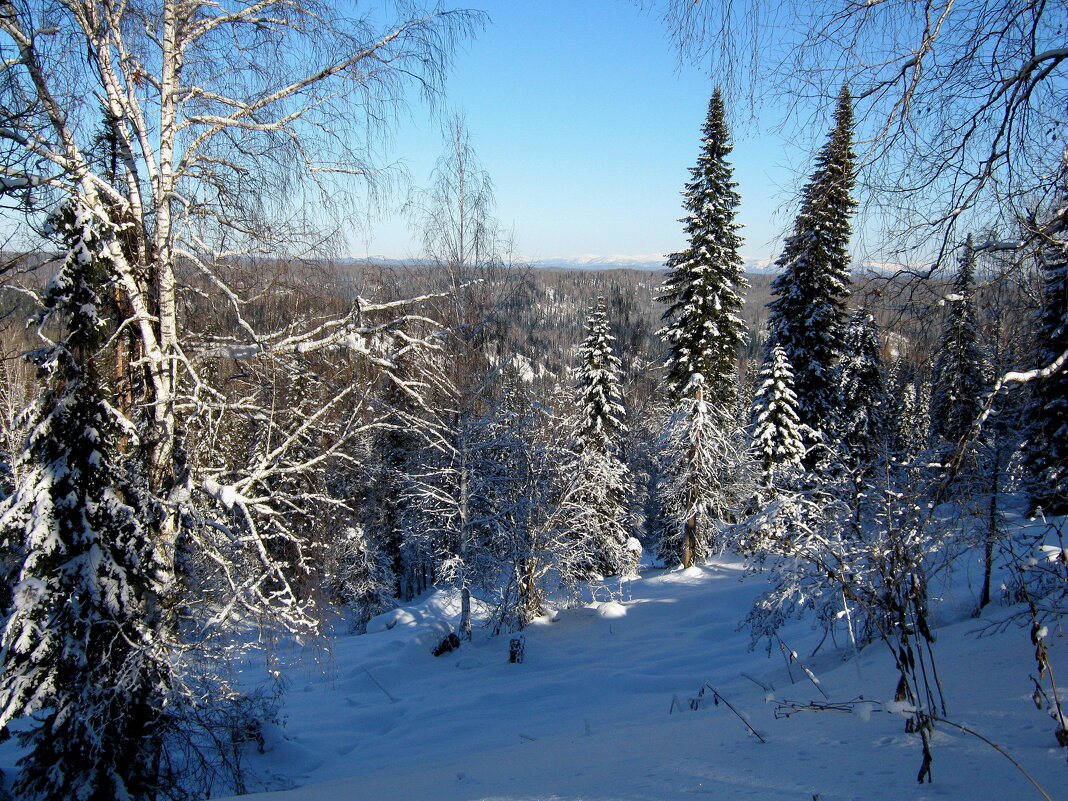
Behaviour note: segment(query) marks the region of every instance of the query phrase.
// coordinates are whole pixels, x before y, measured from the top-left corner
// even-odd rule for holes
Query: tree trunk
[[[687,520],[685,524],[682,560],[684,568],[688,568],[693,566],[696,557],[697,543],[697,517],[694,513]]]

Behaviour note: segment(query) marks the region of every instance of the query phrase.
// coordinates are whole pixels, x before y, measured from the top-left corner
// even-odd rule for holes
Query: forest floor
[[[279,651],[287,686],[280,711],[284,724],[266,728],[264,753],[247,758],[251,786],[288,786],[294,789],[242,798],[278,801],[672,801],[697,797],[768,801],[881,801],[1041,799],[1040,793],[1010,761],[977,738],[940,724],[933,735],[933,784],[916,783],[922,757],[919,736],[905,733],[905,716],[889,712],[898,679],[889,647],[877,641],[855,655],[848,641],[823,641],[809,621],[791,622],[781,630],[782,639],[819,681],[819,689],[798,663],[788,664],[778,642],[750,649],[750,634],[739,626],[767,579],[746,573],[740,560],[725,556],[687,570],[648,569],[623,587],[624,600],[566,609],[532,623],[525,631],[525,660],[509,664],[509,638],[476,631],[475,641],[437,658],[430,654],[459,611],[448,595],[437,592],[371,621],[369,634],[336,636],[329,650]],[[1054,738],[1052,720],[1032,703],[1034,664],[1028,629],[1016,622],[996,626],[1022,610],[995,602],[973,618],[979,564],[956,570],[953,585],[932,587],[936,663],[950,718],[1001,745],[1056,801],[1068,800],[1068,765]],[[824,701],[821,689],[834,701],[868,700],[847,713],[801,711],[781,718],[781,702]],[[1049,637],[1050,654],[1062,688],[1068,681],[1068,647],[1062,627]],[[712,703],[711,687],[730,705]]]

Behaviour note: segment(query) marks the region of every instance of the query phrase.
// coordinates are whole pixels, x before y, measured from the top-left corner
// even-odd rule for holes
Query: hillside
[[[973,801],[1042,798],[1007,758],[977,738],[940,723],[933,737],[933,784],[916,784],[920,755],[918,736],[904,733],[904,717],[888,713],[897,678],[889,649],[875,642],[854,659],[845,642],[825,642],[813,656],[821,635],[805,621],[788,624],[781,635],[833,702],[856,701],[851,714],[802,711],[784,719],[782,703],[824,700],[799,664],[788,665],[779,647],[749,649],[749,633],[738,628],[753,599],[766,586],[761,575],[747,575],[740,560],[726,556],[681,572],[649,568],[623,587],[623,600],[557,611],[525,629],[525,662],[508,664],[509,637],[476,633],[476,642],[435,659],[429,652],[457,614],[449,597],[439,592],[375,619],[364,636],[336,636],[327,652],[281,652],[286,690],[281,713],[287,725],[267,729],[264,752],[248,762],[252,772],[295,790],[245,797],[265,801],[671,801],[703,796],[764,801],[969,799]],[[969,617],[976,591],[976,576],[961,571],[938,587],[936,659],[950,718],[1003,746],[1055,798],[1065,798],[1063,751],[1054,743],[1050,721],[1031,704],[1031,645],[1024,627],[995,625],[1019,610],[996,603],[979,619]],[[762,744],[726,704],[713,704],[709,688],[694,712],[690,702],[702,687],[712,687],[768,741]],[[1068,677],[1068,653],[1063,632],[1050,643],[1056,670]]]

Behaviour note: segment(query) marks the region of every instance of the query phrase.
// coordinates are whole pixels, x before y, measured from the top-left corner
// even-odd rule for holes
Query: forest
[[[707,660],[681,618],[637,631],[646,600],[699,610],[695,587],[727,574],[745,585],[723,626],[744,650],[775,652],[818,699],[779,702],[777,714],[888,711],[906,740],[910,787],[938,786],[939,749],[951,731],[1010,767],[1011,777],[990,791],[1053,800],[1068,752],[1065,623],[1068,599],[1068,160],[1063,141],[1067,88],[1064,3],[948,2],[643,3],[684,57],[720,66],[682,194],[679,246],[660,271],[538,269],[520,261],[494,213],[492,185],[461,116],[446,118],[444,151],[410,211],[423,251],[408,264],[379,264],[340,253],[338,234],[369,200],[376,164],[368,139],[401,114],[406,90],[444,94],[450,64],[487,23],[481,12],[384,4],[363,15],[315,0],[31,0],[0,2],[0,201],[7,233],[0,268],[0,578],[4,615],[0,653],[0,798],[157,801],[238,795],[348,776],[302,768],[285,777],[286,709],[299,718],[293,653],[366,653],[410,625],[418,652],[394,675],[432,677],[443,659],[464,670],[499,651],[508,666],[536,669],[544,638],[593,618],[640,645],[673,625],[695,670]],[[778,257],[766,274],[744,271],[730,115],[774,84],[793,98],[819,96],[818,147],[810,154]],[[1030,722],[986,731],[953,714],[948,665],[963,665],[957,634],[939,628],[964,621],[993,641],[1023,631],[1015,652]],[[315,798],[669,798],[604,779],[591,790],[467,788],[461,771],[457,790],[326,791]],[[872,665],[878,649],[892,685],[831,699],[808,663]],[[672,714],[714,706],[765,738],[707,677],[691,687],[655,684]],[[876,203],[896,268],[860,269],[852,242]],[[778,22],[809,25],[778,60],[748,58]],[[404,706],[368,655],[350,663],[386,710]],[[846,798],[825,790],[716,789],[739,798]],[[773,681],[731,667],[768,703]],[[1011,757],[1015,745],[1040,765]],[[802,655],[785,638],[815,646]]]

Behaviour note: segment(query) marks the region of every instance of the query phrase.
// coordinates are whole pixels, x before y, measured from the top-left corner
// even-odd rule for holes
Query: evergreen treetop
[[[668,344],[667,383],[673,401],[684,397],[694,373],[705,377],[705,401],[722,416],[735,404],[735,369],[738,349],[746,340],[745,324],[739,315],[744,301],[740,293],[747,287],[739,250],[742,241],[737,231],[742,227],[735,220],[740,200],[733,177],[733,169],[727,159],[732,149],[721,96],[718,87],[711,98],[703,131],[700,156],[683,193],[687,216],[681,219],[689,241],[686,249],[670,255],[666,265],[668,272],[659,300],[668,306],[663,315],[665,323],[659,334]]]
[[[758,386],[753,405],[753,421],[752,442],[763,476],[765,486],[774,486],[776,474],[800,466],[805,453],[805,448],[797,409],[798,401],[793,386],[793,373],[782,347],[777,345],[771,348],[758,377]]]
[[[846,458],[852,466],[865,470],[873,465],[880,451],[880,446],[885,430],[884,422],[887,411],[886,376],[881,354],[881,345],[878,329],[872,316],[866,308],[858,308],[851,317],[845,331],[842,356],[839,368],[841,403],[839,418],[839,440],[846,450]]]
[[[949,309],[945,323],[938,358],[935,364],[931,408],[931,432],[937,443],[954,449],[964,442],[982,411],[983,404],[990,389],[990,365],[983,347],[974,303],[975,257],[970,235],[963,248],[951,293],[947,298]]]
[[[850,218],[856,206],[852,193],[855,180],[856,156],[852,149],[854,122],[849,87],[843,86],[834,111],[834,124],[827,141],[817,156],[815,170],[802,191],[801,204],[792,232],[776,265],[782,271],[772,284],[774,299],[769,305],[769,347],[780,345],[794,371],[801,423],[817,432],[824,432],[832,423],[838,404],[835,369],[840,354],[850,282],[848,249],[851,230]]]

